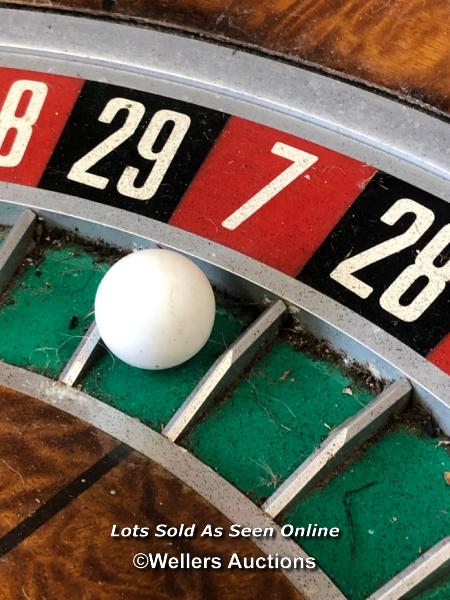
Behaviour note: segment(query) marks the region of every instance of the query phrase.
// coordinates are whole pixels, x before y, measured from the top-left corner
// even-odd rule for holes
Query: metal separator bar
[[[287,306],[280,299],[268,308],[264,312],[216,361],[174,415],[161,433],[172,441],[176,441],[195,419],[199,417],[218,395],[236,379],[248,365],[262,346],[272,340],[276,334],[282,318],[287,312]]]
[[[0,182],[0,222],[9,224],[25,207],[33,210],[52,227],[71,232],[84,239],[103,243],[129,251],[159,245],[182,253],[194,259],[207,274],[212,283],[232,296],[244,298],[246,302],[262,303],[268,299],[274,302],[280,298],[287,303],[294,322],[317,338],[325,341],[352,360],[370,365],[370,370],[389,381],[405,377],[413,384],[415,400],[431,411],[444,432],[450,435],[450,378],[440,369],[393,337],[349,309],[289,276],[233,250],[167,224],[137,215],[124,210],[55,192]]]
[[[21,214],[17,221],[7,236],[0,248],[0,293],[3,291],[27,254],[32,250],[34,243],[33,238],[34,228],[37,217],[33,211],[26,209]]]
[[[431,583],[438,580],[450,571],[450,536],[448,536],[434,546],[405,569],[389,581],[382,587],[371,595],[367,600],[398,600],[410,595],[411,593],[426,589]]]
[[[82,375],[86,370],[91,362],[100,340],[100,336],[95,321],[91,325],[79,344],[74,353],[64,368],[59,378],[60,382],[68,386],[74,386],[79,380]]]
[[[254,538],[254,542],[265,554],[305,558],[309,555],[291,539],[281,535],[279,527],[248,498],[220,476],[215,471],[199,461],[193,455],[137,420],[75,388],[69,387],[32,372],[4,363],[0,360],[0,385],[23,393],[85,421],[133,448],[156,463],[197,492],[218,510],[232,523],[238,523],[243,527],[273,528],[275,535]],[[318,567],[314,569],[285,569],[283,572],[305,600],[347,600],[321,569]]]
[[[400,379],[392,384],[364,408],[354,416],[349,418],[333,432],[326,439],[263,504],[262,509],[274,519],[292,503],[297,500],[341,461],[356,447],[362,444],[378,430],[383,427],[391,415],[402,410],[409,400],[412,389],[411,384],[405,379]]]

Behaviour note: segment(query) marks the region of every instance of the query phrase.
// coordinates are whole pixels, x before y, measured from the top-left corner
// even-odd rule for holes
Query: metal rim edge
[[[365,89],[289,64],[179,35],[104,21],[33,11],[22,11],[4,8],[2,12],[2,28],[0,32],[0,61],[4,66],[49,71],[72,76],[103,81],[174,97],[256,121],[306,138],[389,172],[450,202],[450,129],[438,118]]]
[[[184,449],[141,423],[110,406],[76,389],[19,368],[0,362],[0,384],[38,399],[83,420],[131,447],[160,465],[169,472],[197,492],[232,522],[251,527],[272,527],[276,535],[271,538],[257,538],[252,541],[266,554],[278,553],[283,556],[293,557],[297,556],[306,557],[307,553],[292,540],[281,536],[279,527],[275,522],[250,500],[219,475]],[[304,594],[308,600],[346,600],[343,595],[320,568],[310,570],[283,570],[283,572],[297,590]]]

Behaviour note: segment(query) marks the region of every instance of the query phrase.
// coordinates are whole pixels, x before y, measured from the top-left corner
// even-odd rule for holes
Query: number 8
[[[23,158],[33,131],[33,126],[38,119],[47,95],[48,88],[46,84],[41,82],[26,80],[20,80],[13,83],[4,102],[3,106],[0,113],[0,152],[10,130],[16,130],[16,136],[8,154],[0,154],[0,167],[15,167],[19,165]],[[17,116],[16,112],[25,92],[31,92],[31,96],[23,116]]]
[[[450,243],[450,223],[441,229],[437,234],[418,255],[414,264],[407,267],[397,278],[382,295],[379,302],[383,309],[406,322],[412,322],[419,318],[423,313],[437,298],[444,290],[450,278],[450,261],[441,267],[436,267],[433,263],[439,255]],[[400,299],[419,277],[428,277],[428,283],[419,293],[409,305],[400,305]]]

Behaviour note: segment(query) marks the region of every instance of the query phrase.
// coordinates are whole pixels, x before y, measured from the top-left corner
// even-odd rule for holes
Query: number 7
[[[234,230],[238,227],[272,199],[276,195],[311,167],[318,159],[318,157],[281,142],[276,142],[270,151],[276,155],[287,159],[294,163],[289,166],[233,213],[222,222],[223,227],[230,230]]]

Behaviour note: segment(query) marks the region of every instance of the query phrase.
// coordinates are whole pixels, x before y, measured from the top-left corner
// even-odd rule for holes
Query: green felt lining
[[[338,367],[295,350],[288,342],[276,342],[264,357],[256,363],[248,377],[244,378],[227,400],[214,406],[182,443],[199,458],[212,467],[255,501],[260,502],[269,496],[279,485],[328,435],[332,429],[357,412],[372,398],[372,394],[353,385],[351,380]],[[353,395],[348,394],[350,386]]]
[[[304,499],[288,514],[286,520],[296,526],[314,523],[327,527],[341,527],[341,536],[337,539],[313,538],[301,538],[297,541],[312,555],[350,600],[362,600],[414,561],[424,552],[450,533],[450,487],[446,484],[443,474],[450,469],[450,453],[443,447],[437,446],[437,440],[405,426],[397,426],[367,448],[363,455],[350,464],[327,484]],[[449,596],[436,595],[428,598],[443,600]]]
[[[209,340],[203,349],[195,356],[184,364],[169,370],[150,371],[133,368],[107,354],[100,358],[92,367],[82,383],[83,390],[158,430],[167,423],[201,378],[220,355],[244,330],[247,320],[233,314],[230,310],[218,306],[213,331]]]
[[[433,584],[426,590],[413,596],[414,600],[450,600],[450,572],[438,581]]]
[[[70,246],[62,248],[51,248],[46,250],[43,260],[39,264],[29,259],[24,270],[14,281],[2,298],[0,309],[0,359],[15,365],[29,369],[56,378],[74,351],[93,318],[93,306],[96,287],[109,266],[96,261],[84,251]]]

